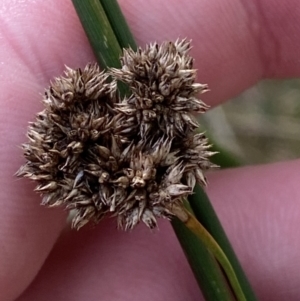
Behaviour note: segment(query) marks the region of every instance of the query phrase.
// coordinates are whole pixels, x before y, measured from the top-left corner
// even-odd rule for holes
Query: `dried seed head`
[[[141,221],[151,228],[155,227],[158,217],[170,218],[172,214],[169,209],[171,205],[180,205],[183,199],[192,193],[196,182],[202,185],[206,184],[203,171],[214,166],[208,161],[211,154],[206,137],[202,134],[194,134],[194,129],[198,126],[191,114],[195,112],[204,112],[208,107],[196,97],[196,93],[207,91],[207,86],[194,83],[196,73],[192,66],[193,60],[188,54],[190,43],[184,40],[173,43],[152,44],[136,53],[130,49],[124,51],[122,70],[111,69],[112,80],[108,81],[108,75],[100,71],[98,65],[89,65],[84,69],[73,70],[68,67],[64,76],[56,79],[46,91],[43,101],[45,109],[37,114],[35,122],[30,123],[27,136],[29,141],[22,146],[27,163],[19,169],[18,174],[37,182],[36,191],[43,195],[42,204],[49,206],[62,206],[75,211],[72,226],[78,229],[90,221],[97,222],[105,215],[117,215],[118,225],[125,229],[131,229]],[[133,95],[122,100],[118,100],[116,80],[120,80],[128,84]]]
[[[181,158],[183,163],[184,169],[183,182],[193,189],[196,183],[198,183],[203,186],[207,185],[206,177],[204,176],[204,172],[209,169],[217,168],[218,166],[210,162],[210,157],[217,153],[210,150],[211,146],[208,141],[204,133],[198,133],[196,134],[191,134],[184,139],[177,142],[180,143],[180,150],[178,154]]]
[[[190,42],[185,40],[179,41],[178,39],[175,43],[171,42],[165,42],[160,45],[156,43],[148,45],[144,51],[140,47],[136,53],[131,49],[124,50],[123,56],[121,59],[122,69],[111,69],[111,73],[115,78],[128,84],[132,92],[131,96],[118,105],[118,110],[129,116],[133,114],[137,115],[140,126],[140,136],[143,138],[151,137],[159,130],[166,133],[169,137],[180,136],[185,136],[187,132],[195,129],[199,126],[191,113],[203,113],[209,107],[196,97],[199,92],[203,93],[208,90],[207,85],[195,83],[196,71],[193,67],[193,59],[188,53],[190,49]]]
[[[30,123],[27,135],[30,141],[23,145],[24,155],[28,162],[19,170],[18,175],[26,177],[38,182],[36,190],[44,195],[42,203],[49,206],[55,206],[63,204],[69,208],[74,208],[78,211],[74,222],[77,227],[82,225],[92,217],[98,220],[103,214],[101,203],[97,201],[99,193],[98,186],[93,183],[94,179],[85,171],[86,167],[102,159],[101,147],[106,149],[111,148],[114,131],[114,124],[118,123],[118,118],[110,108],[116,100],[116,81],[107,82],[108,75],[100,72],[98,65],[87,65],[84,70],[79,69],[75,70],[67,68],[64,76],[56,79],[46,91],[43,101],[45,109],[37,114],[35,122]],[[106,175],[104,171],[99,177],[104,180]]]

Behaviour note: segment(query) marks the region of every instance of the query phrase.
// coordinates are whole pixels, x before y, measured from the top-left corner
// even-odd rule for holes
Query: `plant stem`
[[[134,38],[124,17],[122,12],[116,0],[100,0],[100,1],[112,28],[118,41],[121,48],[127,48],[131,47],[134,50],[138,49],[134,39]]]
[[[226,275],[236,296],[238,301],[247,301],[245,296],[230,262],[223,251],[215,240],[211,235],[192,214],[185,209],[181,206],[177,206],[173,205],[170,209],[175,215],[178,218],[185,224],[187,228],[191,230],[203,243],[207,248],[215,257],[223,268]]]
[[[256,301],[257,299],[245,274],[240,264],[230,243],[218,218],[212,206],[208,197],[200,186],[196,184],[195,193],[189,197],[189,202],[192,209],[197,219],[214,238],[223,251],[226,255],[230,262],[233,268],[248,301]]]
[[[171,222],[174,230],[187,258],[206,301],[234,301],[235,299],[229,286],[223,272],[211,252],[210,253],[202,241],[197,238],[178,218],[174,217]],[[185,206],[191,213],[191,209],[186,201]]]
[[[95,55],[99,63],[102,68],[110,67],[114,67],[119,68],[120,64],[119,58],[121,54],[121,50],[120,46],[104,10],[99,0],[72,0],[74,6],[93,49]]]

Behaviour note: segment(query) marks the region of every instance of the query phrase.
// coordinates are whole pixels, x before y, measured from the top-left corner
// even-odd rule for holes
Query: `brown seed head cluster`
[[[132,92],[131,96],[127,99],[123,100],[119,105],[119,110],[130,116],[135,115],[140,125],[140,137],[152,137],[156,134],[158,129],[164,132],[170,137],[178,136],[184,137],[199,126],[191,113],[202,113],[209,109],[207,105],[197,98],[197,94],[206,92],[209,88],[204,84],[195,83],[196,71],[193,67],[193,59],[188,53],[190,49],[190,43],[185,40],[173,42],[164,42],[161,46],[156,43],[148,45],[145,50],[139,49],[136,53],[131,49],[125,50],[121,59],[122,65],[122,69],[112,69],[112,73],[115,78],[129,85]]]
[[[130,49],[124,51],[121,70],[113,69],[108,73],[100,72],[98,65],[88,65],[83,69],[74,70],[67,68],[64,75],[56,79],[45,92],[43,101],[45,109],[37,114],[35,122],[30,123],[27,134],[29,141],[22,146],[27,163],[19,169],[18,176],[26,177],[39,183],[35,190],[43,195],[42,204],[49,206],[63,206],[74,211],[73,226],[78,229],[90,221],[97,222],[105,215],[116,215],[120,228],[131,229],[141,221],[151,228],[156,227],[157,217],[171,218],[172,214],[171,206],[181,204],[183,199],[191,194],[196,183],[205,185],[206,181],[203,172],[214,165],[208,160],[213,153],[204,134],[193,133],[198,125],[191,114],[205,111],[207,107],[195,94],[206,91],[208,86],[194,83],[196,72],[192,67],[193,59],[187,54],[191,43],[184,41],[166,42],[161,45],[155,43],[135,52]],[[125,82],[129,87],[132,95],[120,100],[117,90],[117,80]]]

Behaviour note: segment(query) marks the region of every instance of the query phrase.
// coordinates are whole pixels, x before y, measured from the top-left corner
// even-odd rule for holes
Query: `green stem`
[[[211,157],[211,162],[217,165],[221,168],[229,168],[241,166],[241,162],[235,157],[227,150],[221,146],[215,141],[213,139],[206,131],[204,127],[203,127],[196,129],[197,133],[201,133],[205,132],[206,135],[210,142],[212,146],[210,150],[210,151],[218,153]]]
[[[90,42],[95,55],[99,63],[102,68],[110,67],[114,67],[119,68],[120,64],[119,58],[121,54],[121,48],[116,37],[104,10],[99,0],[72,0],[74,6],[84,29]]]
[[[171,210],[186,226],[191,231],[195,234],[211,253],[213,254],[220,264],[224,271],[238,300],[239,301],[247,301],[237,278],[234,270],[231,264],[226,255],[212,236],[195,217],[195,216],[183,207],[174,205]]]
[[[248,301],[256,301],[257,299],[245,274],[241,266],[229,241],[217,216],[207,196],[203,190],[197,185],[193,195],[189,198],[189,202],[194,213],[197,219],[214,238],[223,251],[226,255],[230,262],[233,268]]]
[[[100,0],[100,1],[112,28],[118,41],[121,48],[127,48],[131,47],[134,50],[138,49],[136,44],[133,36],[126,21],[122,12],[116,0]]]
[[[191,268],[204,296],[206,301],[231,301],[235,300],[229,287],[222,271],[215,258],[202,241],[196,238],[195,234],[190,231],[176,216],[172,221],[172,226],[183,249]],[[186,207],[191,213],[191,209],[188,203],[184,203]]]
[[[227,150],[225,149],[216,142],[208,135],[209,140],[212,145],[211,151],[217,152],[218,153],[211,157],[211,161],[222,168],[229,168],[241,166],[241,162],[235,157]]]

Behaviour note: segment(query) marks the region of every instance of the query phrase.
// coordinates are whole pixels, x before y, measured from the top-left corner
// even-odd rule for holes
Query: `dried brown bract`
[[[171,205],[181,205],[183,199],[192,193],[196,182],[205,186],[204,170],[213,167],[208,158],[214,153],[209,151],[210,145],[203,134],[195,134],[194,131],[198,125],[191,114],[206,111],[207,106],[196,97],[197,93],[206,91],[208,86],[194,83],[196,72],[192,67],[193,59],[187,54],[191,43],[184,41],[166,42],[161,45],[156,44],[148,45],[145,51],[140,49],[135,53],[130,49],[125,51],[122,60],[122,70],[113,69],[109,74],[100,72],[98,65],[87,65],[85,69],[74,70],[67,68],[65,75],[56,79],[46,91],[43,101],[45,109],[37,114],[35,122],[30,123],[27,134],[29,141],[22,146],[27,163],[19,169],[18,176],[26,177],[37,182],[36,191],[43,195],[42,204],[49,206],[64,206],[75,211],[73,226],[79,228],[90,221],[97,222],[105,215],[117,216],[118,224],[121,228],[130,229],[141,221],[151,228],[156,227],[157,217],[172,217]],[[116,80],[120,80],[129,85],[132,95],[122,100],[118,98]]]

